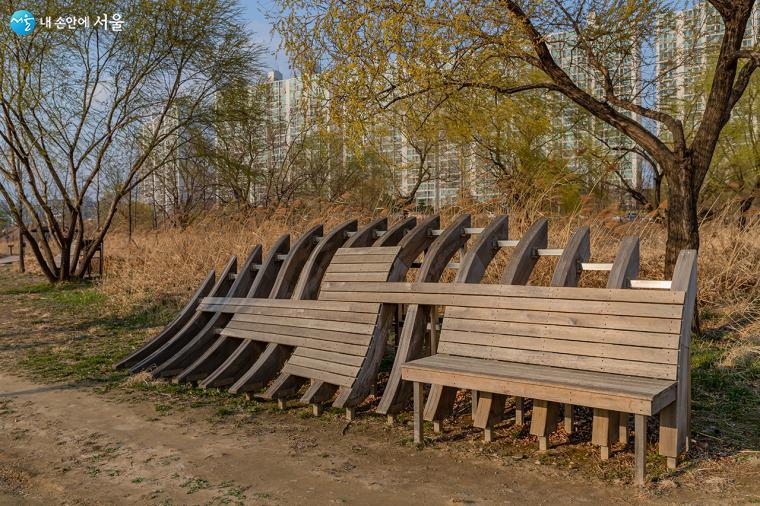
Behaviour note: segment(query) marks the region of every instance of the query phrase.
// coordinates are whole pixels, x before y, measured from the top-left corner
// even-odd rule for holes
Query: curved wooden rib
[[[502,275],[500,283],[508,285],[523,285],[527,283],[532,272],[539,257],[535,253],[537,249],[546,248],[548,243],[548,219],[542,218],[533,223],[520,240],[514,251],[512,256]]]
[[[590,227],[580,227],[575,232],[564,249],[553,275],[550,286],[561,287],[577,286],[581,269],[581,263],[587,261],[590,257]],[[547,445],[547,438],[555,423],[554,417],[558,410],[555,404],[546,401],[536,399],[533,404],[533,415],[531,422],[530,433],[539,437],[539,448],[545,449]],[[572,404],[564,404],[564,420],[566,432],[572,433],[573,429]]]
[[[417,227],[415,217],[409,217],[394,225],[373,244],[374,247],[385,247],[399,245],[400,249],[388,275],[388,280],[402,280],[413,262],[433,240],[432,230],[438,228],[440,221],[438,214],[426,219]],[[368,351],[352,387],[342,389],[336,401],[336,407],[354,406],[368,395],[371,386],[375,381],[384,350],[388,327],[393,318],[394,306],[384,308],[381,306],[376,324],[370,337]],[[319,380],[312,380],[312,383],[300,400],[304,403],[319,403],[330,400],[338,389],[338,386]],[[282,397],[292,390],[298,381],[290,379],[289,375],[283,373],[267,391],[263,396],[269,398]]]
[[[401,411],[412,393],[411,386],[401,380],[401,365],[408,361],[421,356],[427,324],[430,320],[430,307],[415,305],[409,305],[401,333],[394,363],[382,398],[377,409],[377,413],[388,414],[393,414]],[[426,254],[417,277],[417,282],[434,282],[438,281],[452,258],[466,243],[469,238],[464,229],[469,227],[471,219],[468,213],[457,218],[432,244]]]
[[[149,368],[161,363],[169,358],[196,334],[200,330],[201,330],[210,319],[212,315],[208,313],[200,311],[196,311],[191,319],[170,339],[149,355],[129,369],[129,373],[135,373]],[[233,283],[233,277],[237,268],[237,257],[232,257],[217,279],[210,295],[214,297],[222,297],[227,296]]]
[[[178,316],[159,334],[113,366],[114,369],[121,369],[133,367],[133,366],[146,358],[169,340],[187,324],[193,316],[198,305],[201,299],[205,297],[212,291],[215,281],[215,271],[211,270],[194,294],[180,312]]]
[[[334,229],[320,241],[310,254],[309,259],[289,295],[295,298],[316,298],[324,271],[335,253],[346,241],[348,232],[356,230],[356,221],[352,220],[342,224]],[[278,373],[284,363],[290,355],[293,348],[269,342],[248,370],[230,388],[231,393],[247,392],[260,389]],[[271,298],[289,298],[282,296],[287,285],[284,281],[275,285]]]
[[[508,239],[508,216],[498,216],[485,228],[471,248],[469,249],[461,263],[461,267],[455,279],[456,283],[479,283],[489,265],[500,249],[496,241]],[[439,421],[452,412],[457,389],[440,385],[433,384],[427,397],[424,416],[426,420]]]
[[[376,240],[379,232],[385,232],[387,228],[387,217],[382,217],[374,220],[368,224],[359,231],[352,235],[345,243],[342,247],[366,247],[371,245]]]
[[[594,408],[592,426],[592,444],[600,446],[602,459],[606,460],[609,456],[609,448],[616,439],[623,443],[627,443],[628,435],[627,427],[629,414]],[[607,288],[630,288],[630,280],[638,277],[640,265],[639,244],[639,237],[625,237],[621,242],[608,277]]]
[[[159,364],[152,372],[154,377],[164,377],[173,376],[180,373],[196,360],[204,351],[218,336],[217,331],[228,322],[231,316],[220,313],[213,313],[201,330],[197,333],[175,353],[165,361]],[[262,247],[258,244],[252,251],[239,271],[228,293],[230,297],[240,297],[247,293],[252,284],[254,276],[254,266],[261,263]]]
[[[214,383],[222,374],[222,379],[226,378],[225,369],[219,371],[220,367],[229,359],[234,357],[239,358],[248,347],[239,348],[246,342],[229,336],[218,336],[214,342],[207,348],[205,352],[175,378],[175,382],[204,380],[200,386],[205,387],[209,382]],[[288,253],[290,242],[290,234],[284,234],[273,244],[265,260],[259,269],[245,297],[266,297],[271,291],[283,262],[278,256]],[[223,321],[219,321],[219,325],[226,324],[231,317],[227,315]],[[231,366],[236,362],[234,358],[229,366]]]

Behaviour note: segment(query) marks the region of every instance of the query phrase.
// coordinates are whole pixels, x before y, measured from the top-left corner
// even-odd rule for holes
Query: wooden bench
[[[423,442],[423,384],[440,385],[479,391],[481,396],[507,395],[534,398],[531,433],[538,436],[541,449],[546,447],[548,434],[558,418],[557,403],[572,403],[610,412],[634,413],[635,417],[636,483],[644,483],[647,417],[660,413],[660,453],[667,457],[671,468],[687,442],[690,394],[689,353],[690,333],[696,294],[696,251],[681,251],[669,290],[644,289],[640,290],[422,283],[386,283],[379,287],[364,283],[338,283],[330,289],[354,292],[356,302],[376,301],[446,306],[437,354],[408,362],[402,368],[402,378],[413,383],[415,442]]]
[[[285,300],[237,298],[205,298],[199,308],[233,315],[219,335],[263,343],[267,346],[246,375],[236,385],[245,384],[245,388],[235,390],[252,392],[262,389],[276,374],[280,373],[270,388],[261,395],[268,398],[283,398],[297,390],[305,381],[311,380],[314,388],[309,390],[303,400],[315,403],[341,389],[334,404],[348,408],[348,415],[352,416],[355,400],[364,397],[377,371],[384,346],[384,340],[393,318],[392,306],[383,311],[380,304],[345,304],[321,300],[323,289],[318,300],[289,299]],[[324,274],[325,282],[340,280],[374,282],[403,279],[415,259],[432,241],[431,231],[438,225],[438,216],[427,219],[406,234],[397,246],[348,247],[337,250]]]

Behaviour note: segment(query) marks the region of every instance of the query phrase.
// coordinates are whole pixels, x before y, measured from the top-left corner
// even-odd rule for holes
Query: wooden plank
[[[484,314],[486,320],[494,317],[490,314],[483,311],[489,309],[508,309],[526,311],[537,311],[555,313],[626,316],[633,316],[651,318],[668,318],[680,321],[682,310],[682,304],[649,304],[609,301],[580,301],[575,300],[546,298],[542,299],[523,299],[515,297],[497,297],[469,296],[465,295],[458,298],[463,302],[452,304],[452,314],[458,311],[463,318],[477,319],[479,315]],[[466,307],[466,310],[454,310],[455,307]]]
[[[319,329],[314,329],[298,327],[275,325],[252,324],[245,322],[230,322],[221,332],[224,336],[226,330],[234,329],[254,333],[259,337],[247,337],[251,339],[258,339],[269,334],[288,336],[295,336],[300,338],[327,341],[331,341],[361,346],[365,346],[369,340],[369,336],[365,334],[355,334],[346,332],[326,331]]]
[[[340,265],[362,264],[371,263],[379,263],[383,264],[392,262],[397,258],[397,254],[393,252],[381,252],[383,253],[360,255],[354,255],[334,256],[331,264]]]
[[[349,387],[353,384],[354,380],[353,378],[342,375],[296,365],[289,362],[283,367],[283,373],[285,373],[304,378],[315,380],[320,380],[331,384],[345,387]]]
[[[673,384],[672,380],[665,380],[567,368],[561,368],[536,364],[496,361],[440,354],[417,360],[412,363],[418,366],[450,372],[455,374],[464,373],[470,374],[474,371],[478,371],[483,374],[508,380],[519,378],[559,385],[570,386],[579,385],[585,388],[589,387],[605,392],[611,391],[628,393],[632,395],[642,395],[646,398],[650,398]]]
[[[548,220],[542,218],[533,223],[520,240],[507,265],[502,275],[500,282],[503,285],[525,285],[527,282],[534,268],[538,258],[533,252],[537,249],[546,247],[548,239]]]
[[[312,358],[293,354],[287,362],[292,365],[305,367],[349,377],[353,379],[358,371],[358,367],[327,361]]]
[[[442,337],[442,341],[454,343],[492,347],[551,352],[561,354],[618,359],[653,363],[674,365],[678,363],[678,350],[671,350],[599,343],[517,336],[480,332],[448,330]]]
[[[393,264],[393,262],[381,262],[379,263],[359,263],[339,264],[331,263],[327,270],[327,274],[338,273],[376,272],[387,272]]]
[[[433,370],[416,368],[407,364],[402,368],[403,380],[408,381],[417,381],[427,383],[435,383],[465,389],[484,391],[522,397],[543,399],[548,401],[602,408],[633,413],[651,414],[653,401],[628,395],[615,394],[607,392],[596,392],[589,389],[584,390],[576,387],[556,385],[548,387],[544,384],[523,380],[512,379],[508,381],[477,375],[455,374]],[[662,392],[658,398],[666,400],[674,398],[674,387]]]
[[[339,303],[321,300],[272,299],[255,299],[239,298],[217,297],[207,297],[201,300],[203,304],[214,304],[223,305],[286,308],[309,309],[331,311],[346,311],[368,313],[377,313],[379,307],[379,303]]]
[[[645,331],[670,334],[678,333],[681,325],[680,319],[670,318],[656,318],[632,316],[561,312],[553,312],[526,310],[479,308],[467,308],[451,306],[446,309],[445,317],[452,317],[472,321],[475,326],[478,320],[532,324],[566,326],[609,329],[614,330]]]
[[[653,348],[678,349],[679,336],[675,334],[644,332],[632,330],[620,330],[597,328],[578,327],[509,322],[479,320],[474,323],[481,332],[541,338],[540,337],[568,340],[647,347]],[[469,331],[473,326],[473,321],[456,318],[447,315],[443,322],[443,329]]]
[[[647,443],[647,416],[644,414],[635,414],[635,484],[642,486],[645,484],[646,463]]]
[[[387,302],[382,298],[382,294],[426,294],[457,295],[551,299],[566,299],[579,301],[632,302],[647,304],[683,304],[685,292],[673,290],[639,290],[635,291],[622,289],[563,287],[551,287],[508,285],[451,283],[413,282],[388,282],[379,286],[373,283],[351,282],[330,283],[331,289],[350,292],[368,292],[376,294],[378,302]]]
[[[669,365],[582,356],[494,347],[490,346],[477,346],[447,342],[441,342],[439,346],[440,353],[469,357],[496,360],[517,362],[574,369],[586,370],[661,379],[675,380],[677,376],[676,367]]]
[[[417,222],[416,217],[410,216],[394,224],[385,232],[376,236],[378,237],[371,246],[378,247],[393,246],[400,245],[403,239],[412,231],[417,228]]]
[[[336,331],[359,334],[363,334],[370,335],[375,324],[345,322],[339,321],[317,320],[308,318],[303,318],[285,317],[236,313],[231,321],[239,322],[254,323],[312,329]]]
[[[671,281],[667,280],[642,280],[636,279],[630,281],[631,288],[638,289],[651,289],[670,290],[671,286]]]
[[[360,313],[344,311],[338,311],[281,307],[241,306],[219,305],[209,305],[208,307],[217,309],[218,312],[229,312],[239,314],[249,314],[267,316],[276,316],[313,319],[331,321],[343,321],[355,323],[374,323],[377,317],[376,313]]]
[[[362,365],[364,358],[363,356],[350,355],[339,351],[329,351],[319,348],[311,348],[304,346],[300,346],[294,351],[293,356],[300,356],[347,365],[358,367]]]
[[[386,255],[390,254],[397,255],[400,250],[400,246],[386,246],[384,247],[370,246],[368,247],[348,248],[346,247],[338,249],[335,255],[337,260],[338,257],[352,256],[373,257],[379,255]]]
[[[384,271],[382,272],[373,272],[351,273],[327,273],[324,278],[324,282],[349,281],[381,282],[388,281],[388,271]]]

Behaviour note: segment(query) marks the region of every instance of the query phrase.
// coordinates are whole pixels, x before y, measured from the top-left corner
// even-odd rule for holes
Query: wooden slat
[[[342,248],[338,249],[335,255],[336,257],[347,256],[353,256],[358,255],[362,256],[393,255],[397,254],[400,250],[400,247],[396,246],[376,247],[378,246],[368,246],[370,247],[346,248]]]
[[[533,364],[478,359],[478,358],[455,356],[440,353],[423,359],[426,367],[436,367],[440,369],[467,370],[473,371],[477,369],[486,374],[508,377],[520,377],[544,380],[556,384],[562,384],[567,386],[578,385],[593,385],[602,389],[612,389],[623,392],[647,392],[647,395],[653,395],[672,382],[667,380],[609,373],[563,368]]]
[[[371,263],[359,263],[339,264],[331,263],[327,270],[327,273],[349,272],[353,273],[358,272],[388,272],[394,263],[390,262]]]
[[[222,305],[208,305],[209,310],[221,312],[227,312],[239,314],[248,314],[302,318],[306,318],[330,321],[338,321],[358,323],[367,323],[374,324],[378,315],[371,313],[359,313],[344,311],[334,311],[326,310],[279,307],[244,306]]]
[[[670,318],[656,318],[588,313],[555,312],[514,309],[498,309],[449,306],[446,310],[446,316],[476,320],[502,321],[583,327],[646,331],[666,333],[676,333],[680,331],[680,319]]]
[[[347,281],[385,282],[388,278],[388,271],[382,272],[372,272],[352,273],[328,272],[324,277],[324,282]]]
[[[597,392],[590,389],[582,389],[575,386],[548,385],[540,380],[510,379],[506,382],[504,379],[469,373],[455,373],[416,366],[413,361],[402,366],[402,373],[404,380],[443,385],[464,389],[497,393],[525,398],[531,398],[549,401],[609,409],[633,413],[650,414],[674,399],[674,384],[661,392],[653,400],[628,395],[605,392]]]
[[[346,365],[307,357],[299,355],[292,355],[288,362],[292,365],[304,367],[349,377],[354,378],[359,368],[355,366]]]
[[[351,282],[330,282],[330,290],[352,292],[368,292],[377,294],[374,299],[380,302],[387,302],[384,298],[385,294],[398,294],[402,295],[423,294],[465,295],[499,297],[542,298],[580,300],[611,302],[633,302],[649,304],[683,304],[685,291],[645,290],[632,291],[624,289],[557,287],[454,283],[414,283],[394,282],[384,283],[381,287],[371,283]]]
[[[675,334],[617,330],[550,325],[542,325],[527,323],[488,321],[481,320],[476,323],[478,331],[530,337],[541,337],[567,340],[649,347],[654,348],[678,349],[679,336]],[[447,316],[444,320],[443,328],[453,330],[473,330],[471,321]]]
[[[322,340],[322,341],[290,335],[276,334],[269,332],[263,332],[247,329],[240,329],[228,326],[220,331],[220,335],[267,342],[274,342],[289,346],[315,346],[315,342],[321,349],[349,354],[356,356],[363,357],[366,352],[366,345],[353,345],[342,342]]]
[[[482,346],[454,343],[446,341],[439,344],[439,352],[453,355],[486,359],[518,362],[556,367],[621,374],[651,378],[676,380],[676,367],[669,365],[573,355],[566,355],[557,353],[541,352],[489,346]]]
[[[350,355],[340,352],[328,351],[316,348],[298,347],[294,352],[293,356],[301,356],[326,361],[359,367],[364,362],[364,357]],[[314,340],[314,343],[319,343],[319,341]]]
[[[670,290],[672,281],[666,280],[635,280],[630,280],[631,288],[638,289],[649,289]]]
[[[374,329],[374,324],[366,324],[335,321],[317,320],[306,318],[299,318],[261,315],[253,315],[238,313],[231,320],[238,322],[259,323],[264,324],[289,326],[302,328],[348,332],[348,333],[365,334],[369,335]]]
[[[326,340],[365,346],[368,342],[370,338],[367,334],[356,334],[345,332],[328,331],[324,330],[291,326],[274,325],[258,324],[236,321],[231,321],[226,328],[231,328],[254,331],[264,335],[268,333],[283,335],[291,335],[320,340]]]
[[[283,373],[310,379],[322,380],[327,383],[345,387],[351,387],[355,379],[341,375],[295,365],[296,364],[287,363],[283,368]]]
[[[333,311],[347,311],[367,313],[377,313],[379,307],[379,303],[341,303],[319,300],[276,299],[261,299],[222,297],[207,297],[202,299],[202,304],[225,304],[245,306],[291,308]]]
[[[447,342],[485,346],[549,352],[563,354],[637,361],[664,364],[676,364],[678,359],[678,350],[669,350],[612,344],[592,343],[586,342],[506,335],[480,332],[445,330],[441,336],[441,342]]]
[[[338,265],[347,264],[385,263],[391,263],[397,258],[397,254],[374,254],[376,255],[367,254],[365,255],[346,255],[333,257],[332,264]]]

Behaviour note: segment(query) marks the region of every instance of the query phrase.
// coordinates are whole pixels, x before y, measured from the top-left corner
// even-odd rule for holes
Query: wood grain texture
[[[176,381],[192,380],[197,378],[191,376],[195,368],[191,367],[198,358],[202,356],[207,349],[217,338],[216,329],[224,326],[229,321],[230,316],[226,314],[215,312],[201,330],[171,356],[162,363],[158,364],[152,371],[153,377],[163,377],[176,376]],[[262,246],[256,245],[248,256],[238,272],[227,296],[236,297],[241,297],[248,292],[252,285],[255,274],[252,266],[261,264],[262,252]],[[201,377],[211,371],[205,370]],[[217,351],[215,346],[211,353]],[[180,371],[178,374],[172,371]]]
[[[421,356],[426,327],[430,317],[429,307],[412,304],[407,309],[404,325],[401,331],[394,361],[385,390],[376,411],[382,414],[393,414],[400,411],[411,397],[411,385],[402,382],[401,373],[401,367],[405,362]],[[470,227],[471,221],[470,215],[466,214],[458,217],[434,240],[426,254],[417,276],[417,282],[427,283],[438,281],[452,258],[470,237],[463,229]]]
[[[146,358],[169,340],[181,330],[192,318],[202,299],[211,293],[216,280],[215,271],[211,270],[201,283],[199,287],[173,321],[164,328],[164,330],[152,339],[114,365],[114,369],[123,369],[130,368]]]
[[[211,320],[213,314],[202,311],[196,311],[192,318],[176,334],[145,358],[131,367],[128,371],[133,374],[140,371],[148,369],[163,362],[175,354],[179,350]],[[232,257],[217,278],[214,286],[211,291],[210,295],[216,297],[230,296],[230,290],[233,284],[230,274],[234,274],[237,270],[237,257]]]

